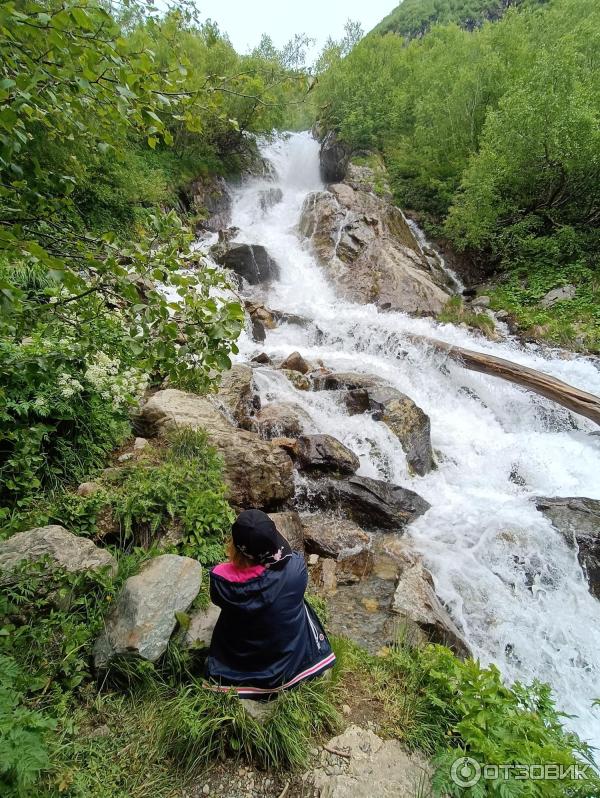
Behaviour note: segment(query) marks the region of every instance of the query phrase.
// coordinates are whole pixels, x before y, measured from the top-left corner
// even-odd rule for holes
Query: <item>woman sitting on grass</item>
[[[210,593],[213,603],[222,609],[214,630],[206,667],[206,675],[216,682],[214,689],[225,691],[234,689],[240,696],[257,699],[268,698],[307,679],[321,674],[333,665],[335,656],[318,619],[304,599],[308,578],[306,565],[302,554],[293,551],[268,515],[258,510],[246,510],[239,515],[232,528],[232,539],[228,548],[229,562],[215,566],[210,573]]]

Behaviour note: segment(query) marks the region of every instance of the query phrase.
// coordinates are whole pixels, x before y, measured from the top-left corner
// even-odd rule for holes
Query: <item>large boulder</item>
[[[374,303],[383,309],[397,310],[409,313],[435,315],[441,312],[449,297],[438,269],[433,268],[400,210],[374,193],[346,183],[334,183],[328,191],[311,193],[305,200],[299,226],[300,232],[311,240],[315,253],[328,276],[343,296],[358,303]]]
[[[234,364],[230,369],[221,375],[220,383],[216,398],[219,405],[234,422],[245,429],[251,428],[251,418],[255,411],[260,408],[260,398],[254,382],[252,368],[246,364]]]
[[[136,427],[150,436],[183,427],[200,428],[205,430],[211,443],[220,451],[224,462],[224,478],[228,485],[230,502],[237,507],[251,507],[269,509],[294,495],[293,465],[289,456],[279,447],[263,440],[255,433],[235,428],[221,412],[206,398],[174,389],[166,389],[156,393],[143,405],[135,422]]]
[[[386,387],[375,387],[367,390],[369,408],[376,420],[380,420],[387,425],[400,442],[405,453],[409,466],[418,474],[422,476],[428,473],[433,468],[434,464],[430,432],[430,418],[409,397],[392,388]]]
[[[268,282],[279,277],[279,268],[276,262],[262,245],[233,242],[227,245],[218,245],[211,250],[217,263],[229,269],[252,285]]]
[[[302,520],[298,512],[294,511],[284,511],[286,512],[270,513],[269,515],[278,530],[289,543],[293,550],[304,553],[304,528]]]
[[[596,597],[600,599],[600,501],[583,497],[572,497],[556,498],[538,498],[535,505],[552,523],[570,545],[578,549],[578,559],[588,580],[590,592]]]
[[[312,422],[310,417],[302,407],[292,402],[276,402],[263,406],[256,414],[253,425],[263,439],[270,440],[280,437],[296,438],[301,435],[304,430],[310,428]]]
[[[423,756],[417,753],[407,753],[397,740],[383,740],[372,731],[351,724],[342,734],[333,738],[323,747],[318,765],[304,777],[312,789],[309,794],[322,798],[408,798],[412,796],[428,796],[432,794],[433,767]]]
[[[366,390],[383,385],[382,380],[373,375],[353,372],[321,372],[310,375],[315,390]]]
[[[322,180],[326,183],[337,183],[343,180],[346,174],[351,152],[349,146],[340,140],[334,131],[330,131],[325,137],[322,142],[320,150],[320,169]]]
[[[356,581],[371,572],[373,565],[372,538],[354,522],[334,515],[317,513],[302,516],[305,548],[308,553],[317,554],[326,558],[333,558],[336,562],[336,580],[340,583]]]
[[[359,458],[349,449],[333,436],[325,434],[315,434],[313,435],[302,435],[298,438],[296,447],[297,463],[301,469],[310,471],[335,472],[342,474],[354,474],[360,466]]]
[[[315,485],[313,501],[322,507],[338,507],[367,529],[387,529],[400,530],[430,509],[429,503],[413,491],[381,480],[358,476],[354,476],[347,479],[330,479],[324,480]]]
[[[13,570],[21,561],[35,561],[47,557],[57,565],[69,572],[90,571],[106,567],[116,571],[116,559],[105,549],[100,548],[87,538],[76,536],[60,525],[49,525],[18,533],[0,543],[0,572]]]
[[[449,647],[459,656],[466,657],[471,654],[467,643],[435,593],[433,581],[430,573],[424,567],[421,559],[417,557],[412,562],[407,561],[400,574],[392,605],[392,611],[402,617],[404,624],[408,627],[406,631],[414,633],[418,628],[417,640],[436,642]]]
[[[185,612],[199,593],[201,581],[201,567],[199,562],[191,558],[170,554],[165,554],[152,559],[145,564],[140,572],[126,581],[113,610],[106,622],[104,631],[94,646],[93,654],[95,667],[104,670],[116,656],[134,655],[154,663],[164,653],[177,623],[176,614]]]

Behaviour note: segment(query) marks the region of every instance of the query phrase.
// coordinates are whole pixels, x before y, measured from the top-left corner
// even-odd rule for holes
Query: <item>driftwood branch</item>
[[[424,344],[437,351],[444,353],[467,369],[504,379],[539,394],[600,425],[600,397],[586,392],[547,374],[515,363],[505,359],[456,346],[425,336],[410,334],[410,339],[416,343]]]

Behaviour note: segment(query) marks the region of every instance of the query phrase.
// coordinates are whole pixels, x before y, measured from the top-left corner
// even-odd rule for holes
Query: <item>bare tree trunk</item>
[[[600,425],[600,398],[568,384],[542,372],[520,365],[508,360],[456,346],[425,336],[410,334],[410,339],[417,343],[421,343],[445,354],[468,369],[504,379],[535,392]]]

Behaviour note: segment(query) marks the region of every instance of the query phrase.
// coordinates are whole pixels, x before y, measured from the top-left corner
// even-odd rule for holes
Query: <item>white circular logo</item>
[[[454,761],[451,770],[451,777],[453,782],[458,786],[464,788],[471,787],[477,784],[481,777],[481,766],[476,760],[470,757],[462,757]]]

